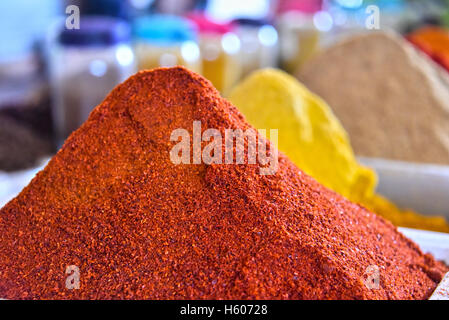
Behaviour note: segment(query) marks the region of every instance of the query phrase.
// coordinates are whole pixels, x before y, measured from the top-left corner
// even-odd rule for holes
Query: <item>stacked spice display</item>
[[[172,132],[183,127],[191,136],[193,121],[201,121],[203,133],[208,128],[215,128],[223,135],[227,129],[252,129],[237,109],[221,97],[207,79],[178,67],[138,73],[112,91],[81,127],[67,139],[63,147],[47,166],[19,195],[0,210],[0,296],[9,299],[81,298],[198,299],[427,299],[448,268],[428,255],[424,255],[414,243],[405,237],[389,222],[324,187],[296,167],[286,156],[279,154],[277,171],[270,175],[260,175],[258,164],[173,164],[169,155],[176,141],[171,140]],[[365,285],[367,269],[376,266],[381,274],[380,287],[373,291]],[[67,267],[80,271],[78,291],[66,288]],[[255,138],[272,154],[278,154],[272,144],[254,131]]]
[[[406,2],[297,0],[225,1],[78,1],[66,8],[67,19],[52,25],[45,44],[44,34],[28,40],[38,77],[32,79],[22,56],[3,66],[0,49],[0,85],[8,84],[0,94],[0,171],[0,194],[0,299],[215,299],[219,300],[300,299],[429,299],[444,276],[449,277],[449,197],[449,32],[441,27],[418,26],[429,12],[412,15]],[[22,87],[19,80],[35,85],[39,78],[40,93],[46,93],[47,76],[49,97]],[[23,96],[23,103],[4,99],[5,95]],[[59,152],[50,145],[53,133]],[[7,46],[15,46],[7,31]]]

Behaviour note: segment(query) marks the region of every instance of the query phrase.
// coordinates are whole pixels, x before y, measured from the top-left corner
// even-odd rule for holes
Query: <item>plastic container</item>
[[[202,59],[202,75],[211,81],[220,92],[225,93],[240,79],[242,73],[241,56],[241,45],[240,40],[234,31],[234,26],[230,24],[221,24],[213,22],[201,14],[192,14],[187,17],[196,24],[199,31],[199,41]]]
[[[277,24],[280,36],[281,56],[280,54],[282,68],[292,74],[297,74],[304,63],[314,56],[318,51],[320,47],[321,36],[320,32],[316,27],[313,20],[315,15],[294,11],[283,13],[278,19]]]
[[[236,32],[241,42],[241,52],[242,76],[245,76],[254,71],[261,68],[276,67],[277,65],[279,47],[278,44],[278,34],[275,28],[270,24],[263,20],[247,19],[238,19],[233,22],[236,26]]]
[[[445,263],[449,265],[449,234],[445,233],[423,230],[413,229],[400,227],[398,230],[411,239],[417,243],[422,251],[426,253],[431,253],[438,260],[444,261]]]
[[[449,166],[413,163],[372,158],[359,158],[362,163],[374,169],[379,177],[379,181],[377,191],[385,196],[399,206],[403,208],[408,208],[424,214],[440,215],[445,216],[449,221]]]
[[[134,56],[130,44],[131,31],[127,23],[119,19],[102,17],[90,17],[81,18],[80,29],[66,29],[64,25],[58,25],[50,37],[49,57],[50,73],[50,82],[53,102],[52,110],[57,142],[59,146],[70,133],[78,128],[88,117],[93,108],[104,100],[106,95],[119,83],[123,81],[135,72]]]
[[[201,64],[200,51],[197,42],[197,35],[195,27],[191,22],[186,19],[179,17],[167,15],[152,15],[139,18],[133,23],[133,31],[135,39],[134,46],[139,69],[150,69],[158,67],[170,67],[178,65],[182,65],[193,71],[201,73]]]

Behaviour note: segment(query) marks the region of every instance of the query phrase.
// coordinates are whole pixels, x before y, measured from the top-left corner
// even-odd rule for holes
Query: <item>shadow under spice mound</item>
[[[183,128],[192,133],[192,121],[201,121],[202,129],[215,128],[222,133],[227,129],[251,129],[235,107],[221,97],[207,80],[180,67],[140,72],[113,90],[91,114],[86,123],[69,137],[62,149],[25,189],[0,211],[0,298],[119,299],[426,299],[432,292],[448,267],[421,252],[415,244],[397,231],[392,224],[324,187],[301,171],[283,155],[279,155],[279,167],[275,174],[261,176],[258,165],[192,164],[173,164],[169,155],[174,143],[169,139],[174,129]],[[379,269],[379,289],[368,289],[366,271],[374,267]],[[79,270],[79,289],[68,289],[66,269]]]

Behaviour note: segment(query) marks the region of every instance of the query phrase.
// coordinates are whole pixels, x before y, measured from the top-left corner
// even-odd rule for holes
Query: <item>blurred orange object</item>
[[[425,27],[414,32],[408,35],[407,39],[427,54],[434,60],[441,65],[447,70],[449,71],[449,30],[438,27]]]

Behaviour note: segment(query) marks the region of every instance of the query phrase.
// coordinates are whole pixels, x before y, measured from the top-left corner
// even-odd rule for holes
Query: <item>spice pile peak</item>
[[[93,112],[81,128],[70,136],[60,151],[21,193],[0,211],[0,297],[28,299],[49,298],[76,299],[176,299],[424,299],[430,295],[447,268],[430,256],[422,254],[416,245],[399,233],[393,225],[374,214],[327,189],[301,171],[283,155],[279,153],[277,172],[269,175],[259,175],[259,166],[252,164],[174,164],[170,159],[170,152],[175,144],[170,138],[173,131],[181,127],[192,133],[192,121],[202,121],[202,129],[215,128],[222,132],[229,128],[246,130],[251,128],[237,109],[219,95],[207,80],[180,67],[140,72],[113,90]],[[371,281],[371,270],[378,270],[378,281]]]

